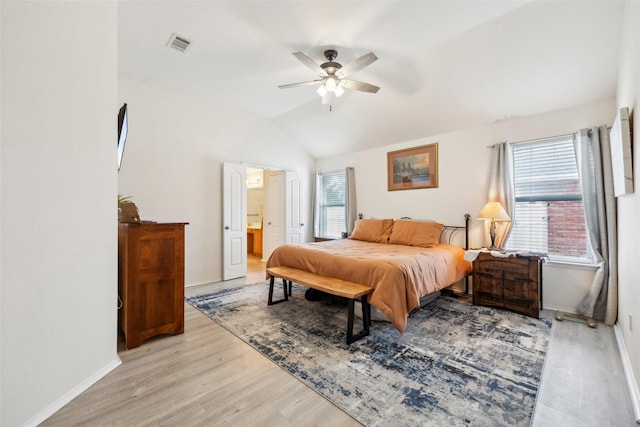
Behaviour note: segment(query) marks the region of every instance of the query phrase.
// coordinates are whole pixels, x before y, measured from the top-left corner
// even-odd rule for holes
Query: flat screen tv
[[[633,192],[632,148],[631,131],[628,108],[626,107],[620,109],[614,121],[610,131],[610,141],[611,159],[613,172],[614,192],[616,197]]]
[[[125,103],[120,109],[118,115],[118,171],[120,170],[126,141],[128,129],[128,119],[127,104]]]

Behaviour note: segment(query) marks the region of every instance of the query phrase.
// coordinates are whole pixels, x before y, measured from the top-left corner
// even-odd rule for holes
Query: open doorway
[[[247,268],[249,272],[256,269],[263,269],[262,257],[263,255],[263,240],[265,198],[264,169],[253,167],[246,167],[246,174],[247,226]]]

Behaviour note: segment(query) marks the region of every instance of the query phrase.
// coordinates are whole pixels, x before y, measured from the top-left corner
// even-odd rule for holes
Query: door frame
[[[245,213],[243,219],[244,247],[244,276],[246,276],[247,257],[246,248],[247,241],[246,234],[247,219],[246,218],[246,197],[247,193],[246,182],[246,167],[261,169],[268,171],[279,172],[283,174],[283,183],[285,183],[285,188],[283,188],[284,204],[282,211],[283,213],[283,222],[285,226],[283,232],[283,242],[288,244],[292,236],[290,223],[291,217],[285,213],[292,211],[287,204],[291,202],[291,195],[288,191],[287,184],[290,184],[290,180],[292,176],[299,181],[298,173],[277,166],[267,165],[250,162],[242,162],[238,163],[230,162],[222,162],[239,165],[244,168],[245,174],[243,185],[243,192],[242,196],[245,200],[244,205]],[[263,237],[263,256],[262,260],[265,261],[267,257],[266,239],[265,237],[267,233],[265,227],[267,223],[263,221],[263,227],[262,231]],[[301,198],[299,195],[296,199],[300,205],[298,209],[303,215],[306,210],[302,207]],[[223,195],[223,212],[228,210],[227,204],[229,201]],[[223,213],[223,237],[225,234],[224,223],[225,219]],[[224,278],[225,261],[223,261],[223,280],[228,280]],[[300,235],[304,238],[305,234],[304,230],[301,230]],[[304,227],[304,221],[300,221],[300,227]],[[267,185],[266,178],[263,185]],[[223,260],[226,259],[224,253]]]

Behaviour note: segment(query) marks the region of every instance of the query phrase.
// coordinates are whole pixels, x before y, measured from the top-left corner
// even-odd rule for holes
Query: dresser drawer
[[[541,275],[541,256],[511,256],[507,257],[495,256],[487,252],[481,252],[473,264],[473,303],[479,305],[500,307],[538,318],[541,305],[541,294],[542,290]]]

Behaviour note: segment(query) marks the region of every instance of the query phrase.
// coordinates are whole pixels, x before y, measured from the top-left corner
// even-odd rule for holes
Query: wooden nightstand
[[[545,255],[539,254],[520,254],[506,257],[494,256],[488,252],[480,252],[473,264],[473,304],[480,305],[499,307],[537,318],[542,307],[542,263]]]

